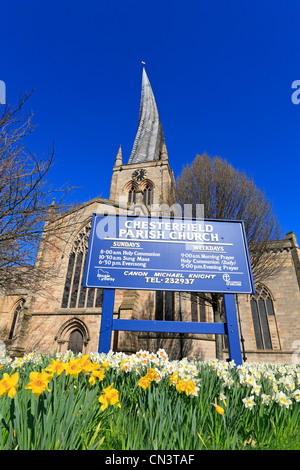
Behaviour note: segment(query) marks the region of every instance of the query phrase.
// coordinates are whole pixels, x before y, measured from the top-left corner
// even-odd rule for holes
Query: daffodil
[[[271,399],[270,395],[265,394],[261,394],[262,404],[269,405],[269,404],[271,400]]]
[[[89,358],[90,358],[90,355],[85,355],[81,357],[80,363],[81,367],[81,371],[85,374],[91,371],[92,365],[92,363]]]
[[[197,391],[197,389],[195,383],[190,379],[186,380],[182,379],[180,379],[178,383],[176,385],[176,389],[177,389],[179,393],[184,392],[187,394],[185,395],[195,395]]]
[[[31,389],[32,391],[35,395],[37,397],[44,391],[50,391],[48,385],[52,378],[52,375],[47,373],[44,369],[40,372],[36,372],[36,371],[31,372],[29,376],[30,380],[29,384],[25,386],[25,389]]]
[[[93,386],[95,384],[96,380],[97,377],[99,382],[103,380],[105,375],[105,370],[106,369],[102,368],[99,370],[95,369],[91,371],[91,375],[89,379],[89,384]]]
[[[140,387],[144,389],[148,388],[150,389],[151,382],[155,381],[159,381],[161,377],[159,373],[154,369],[153,368],[149,368],[147,374],[144,376],[140,378],[138,383]]]
[[[121,408],[121,406],[119,402],[119,391],[111,387],[115,384],[112,383],[109,387],[105,388],[99,398],[99,402],[103,404],[100,408],[102,412],[104,410],[110,405],[116,405]]]
[[[159,380],[160,379],[160,375],[158,373],[155,369],[151,368],[152,369],[148,369],[148,371],[146,375],[149,379],[151,381],[155,380]]]
[[[219,394],[220,400],[222,400],[225,406],[227,406],[226,403],[226,398],[225,394],[221,393]]]
[[[7,394],[10,398],[14,398],[17,388],[17,383],[19,379],[19,373],[17,372],[10,376],[6,373],[4,373],[3,378],[0,382],[0,394],[1,396]]]
[[[286,394],[282,392],[278,392],[278,393],[275,397],[275,401],[277,401],[281,407],[284,406],[288,409],[292,402],[290,399]]]
[[[128,359],[124,360],[126,359],[122,360],[121,364],[120,365],[121,370],[123,370],[127,371],[129,368]]]
[[[65,367],[66,375],[71,375],[75,378],[77,378],[79,374],[82,370],[81,364],[81,360],[80,358],[74,359],[71,358],[69,362],[68,363],[67,362]]]
[[[293,396],[296,402],[299,402],[300,400],[300,390],[296,390],[295,392],[294,390]]]
[[[179,379],[178,377],[178,373],[174,373],[170,376],[169,385],[176,385]]]
[[[142,377],[139,380],[138,385],[145,390],[147,388],[149,388],[150,390],[151,382],[150,378],[147,375]]]
[[[220,406],[214,403],[211,403],[211,405],[213,405],[218,413],[221,415],[224,413],[224,409]]]
[[[58,360],[52,359],[49,366],[44,370],[48,371],[50,374],[54,375],[54,373],[57,373],[57,375],[61,375],[62,373],[65,369],[65,363],[62,362],[62,360]]]
[[[254,395],[252,395],[250,396],[242,399],[242,400],[245,406],[245,408],[253,409],[252,408],[257,404],[254,401]]]

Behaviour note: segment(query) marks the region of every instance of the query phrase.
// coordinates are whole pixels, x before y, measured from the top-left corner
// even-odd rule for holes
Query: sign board
[[[99,352],[107,353],[111,346],[112,330],[188,333],[227,334],[230,359],[235,361],[236,366],[242,364],[241,352],[234,294],[255,292],[244,228],[242,221],[201,220],[155,217],[94,214],[91,229],[85,270],[84,287],[104,288],[101,325],[99,340]],[[212,323],[123,319],[113,319],[115,289],[154,290],[162,290],[223,293],[226,323]]]
[[[116,215],[104,215],[94,214],[92,223],[84,282],[84,287],[96,287],[108,289],[163,290],[198,292],[231,293],[253,293],[254,288],[243,222],[239,221],[179,219],[174,218]]]

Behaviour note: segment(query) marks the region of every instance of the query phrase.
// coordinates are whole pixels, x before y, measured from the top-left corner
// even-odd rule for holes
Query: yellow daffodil
[[[123,359],[120,365],[121,370],[125,369],[128,364],[128,359],[124,360]]]
[[[97,370],[95,369],[91,371],[91,375],[89,379],[89,384],[93,386],[95,384],[96,380],[97,377],[99,382],[103,380],[105,375],[105,369],[103,368],[99,370]]]
[[[74,359],[71,358],[69,362],[68,363],[67,362],[65,367],[66,375],[71,375],[75,378],[77,378],[79,374],[82,370],[81,364],[81,360],[80,358]]]
[[[176,385],[176,389],[177,389],[179,393],[184,392],[187,394],[185,395],[195,394],[196,390],[196,386],[192,380],[190,379],[186,380],[182,379],[180,379],[178,383]]]
[[[224,409],[220,406],[214,403],[211,403],[215,408],[217,412],[221,415],[224,413]]]
[[[178,375],[177,373],[173,373],[170,377],[169,385],[174,385],[172,384],[176,385],[177,384],[179,379],[178,380]]]
[[[57,375],[61,375],[62,373],[65,369],[65,363],[64,363],[60,360],[56,361],[55,359],[52,359],[49,366],[45,369],[48,372],[53,375],[55,374],[53,373],[57,373]]]
[[[119,402],[119,391],[111,387],[115,384],[112,383],[109,387],[105,388],[99,398],[99,402],[103,404],[100,408],[102,412],[104,410],[110,405],[116,405],[121,408],[121,406]]]
[[[81,357],[80,366],[81,364],[81,371],[86,374],[86,373],[90,372],[92,367],[92,363],[89,359],[90,355],[86,355]]]
[[[7,394],[10,398],[14,398],[17,388],[17,383],[19,379],[19,373],[17,372],[10,376],[6,373],[4,373],[3,378],[0,382],[0,394],[1,396]]]
[[[44,391],[50,391],[48,385],[52,378],[52,375],[47,373],[45,370],[40,371],[42,372],[38,372],[34,371],[30,373],[30,380],[29,384],[25,386],[25,389],[31,389],[32,391],[35,395],[37,397]]]
[[[90,372],[93,371],[104,368],[105,367],[101,364],[97,362],[92,362],[90,368]]]
[[[83,362],[90,359],[90,354],[86,354],[88,355],[82,355],[80,358],[82,362],[83,360]]]
[[[155,380],[159,380],[160,378],[160,376],[155,369],[150,368],[145,376],[144,376],[140,378],[138,383],[140,387],[144,389],[148,388],[150,389],[151,382],[152,382]]]
[[[152,368],[153,369],[148,369],[148,371],[146,375],[149,379],[151,381],[155,380],[159,380],[160,378],[160,377],[156,370]]]
[[[186,390],[186,386],[187,386],[186,382],[182,379],[180,379],[178,383],[176,385],[176,389],[177,389],[179,393],[187,391]]]
[[[142,377],[139,380],[138,385],[145,390],[147,388],[149,388],[150,390],[151,381],[147,375]]]

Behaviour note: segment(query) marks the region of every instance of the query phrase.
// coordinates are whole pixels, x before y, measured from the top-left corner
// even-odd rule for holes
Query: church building
[[[168,154],[162,126],[153,92],[146,71],[143,67],[139,122],[131,154],[127,162],[123,161],[122,148],[118,150],[112,169],[109,199],[97,197],[58,215],[54,206],[50,207],[44,230],[57,226],[55,234],[51,235],[51,243],[41,244],[35,264],[36,270],[48,270],[53,275],[44,281],[43,290],[15,287],[10,294],[0,297],[0,339],[9,353],[14,356],[20,356],[33,350],[42,353],[64,352],[70,350],[87,354],[98,350],[102,311],[103,291],[99,288],[83,288],[83,280],[92,218],[93,214],[135,214],[176,216],[176,185]],[[300,251],[295,234],[290,231],[284,240],[272,242],[272,249],[283,263],[279,273],[256,285],[256,294],[235,295],[243,359],[249,361],[290,363],[299,361],[297,349],[300,355]],[[115,290],[114,318],[128,319],[177,320],[195,322],[213,322],[213,312],[210,304],[193,292]],[[113,331],[111,350],[133,353],[141,349],[152,351],[164,348],[172,360],[184,357],[206,360],[215,357],[215,338],[213,334],[184,334]],[[225,337],[222,345],[224,360],[229,356]]]

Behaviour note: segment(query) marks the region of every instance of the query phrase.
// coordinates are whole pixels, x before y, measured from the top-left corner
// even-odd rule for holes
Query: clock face
[[[148,172],[144,169],[138,169],[134,171],[132,175],[132,178],[137,181],[141,181],[146,177],[147,173]]]

